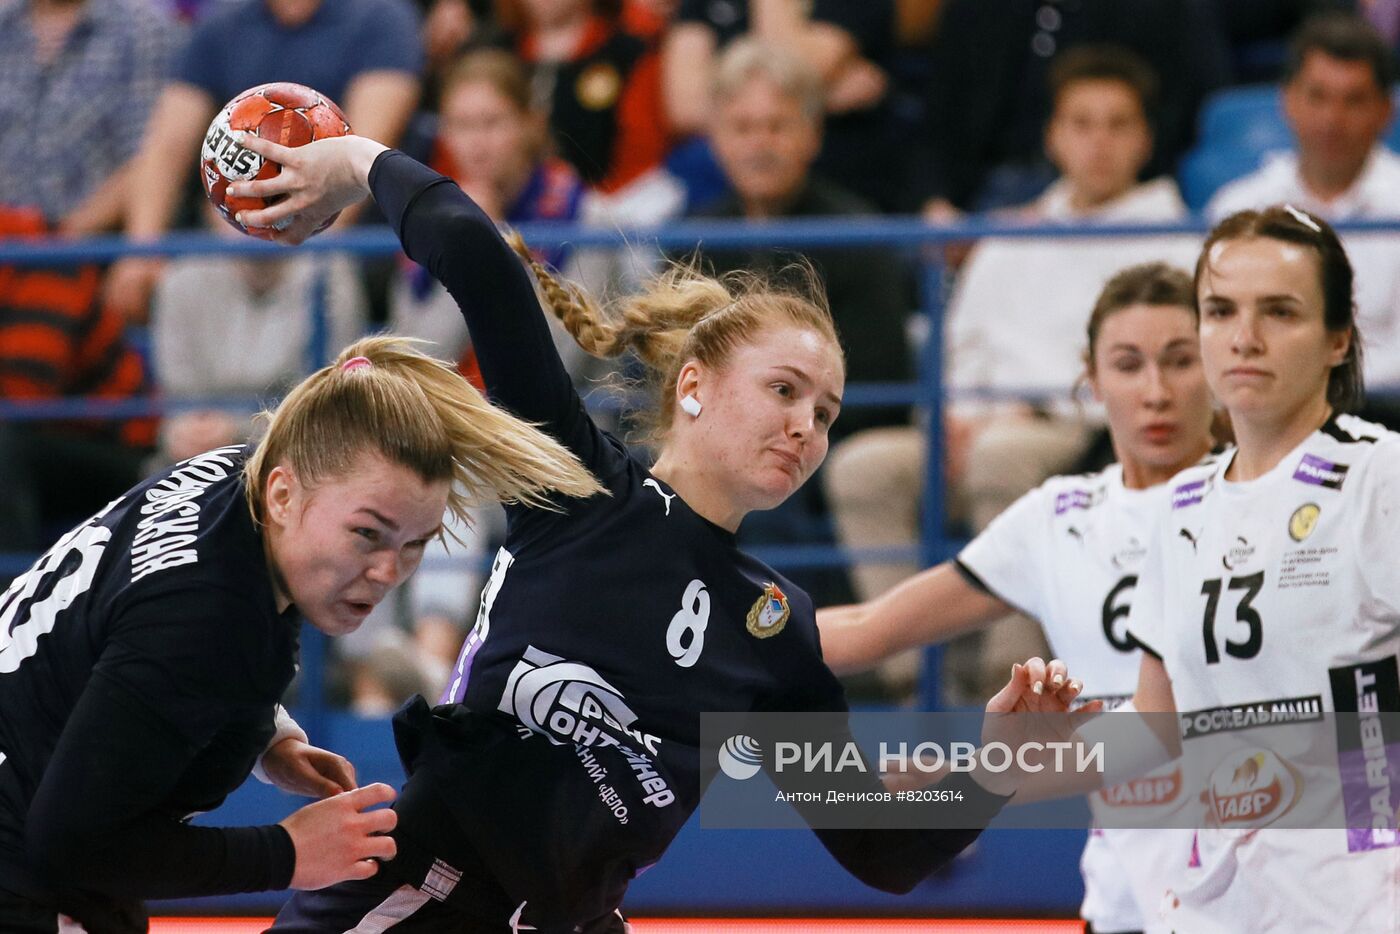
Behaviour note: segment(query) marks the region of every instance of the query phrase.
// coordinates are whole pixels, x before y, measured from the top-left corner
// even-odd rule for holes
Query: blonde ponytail
[[[269,423],[267,433],[245,465],[247,496],[255,520],[262,520],[262,496],[268,475],[277,464],[287,462],[302,481],[311,485],[325,478],[345,476],[361,453],[371,451],[409,469],[426,481],[451,480],[448,508],[457,519],[467,522],[470,508],[492,500],[549,508],[551,493],[581,499],[603,492],[601,485],[563,445],[540,430],[491,405],[454,369],[414,348],[421,341],[381,335],[361,339],[342,351],[336,362],[312,374],[290,392],[273,412],[262,414]],[[344,365],[363,357],[369,365]]]
[[[674,413],[674,387],[682,365],[690,358],[720,368],[736,346],[754,337],[764,326],[777,320],[811,328],[829,339],[839,350],[840,344],[818,276],[810,265],[798,264],[783,270],[798,281],[791,287],[780,287],[753,273],[732,273],[721,278],[704,275],[696,261],[673,263],[640,294],[623,298],[615,315],[597,304],[579,286],[559,279],[532,255],[522,237],[511,231],[506,240],[537,277],[546,305],[586,353],[608,359],[630,351],[650,370],[654,405],[651,435],[659,440],[668,432]]]

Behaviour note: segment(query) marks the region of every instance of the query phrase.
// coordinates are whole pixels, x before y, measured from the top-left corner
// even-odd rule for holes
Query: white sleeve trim
[[[287,738],[296,738],[303,742],[308,742],[308,736],[296,722],[282,705],[278,704],[275,708],[274,715],[275,732],[255,764],[252,774],[261,782],[265,784],[273,784],[272,779],[267,776],[263,764],[263,759],[267,751]]]

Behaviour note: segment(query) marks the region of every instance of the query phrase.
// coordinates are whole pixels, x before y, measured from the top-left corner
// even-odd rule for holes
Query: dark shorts
[[[530,931],[539,934],[625,934],[629,929],[620,912],[587,922],[546,923],[533,915],[529,902],[516,903],[492,877],[488,862],[479,857],[463,839],[449,810],[419,775],[411,778],[394,804],[400,822],[393,832],[399,855],[367,880],[345,882],[321,890],[295,893],[279,913],[271,930],[280,934],[490,934]]]

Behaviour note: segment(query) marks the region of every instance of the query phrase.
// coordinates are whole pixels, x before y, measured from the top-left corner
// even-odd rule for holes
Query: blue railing
[[[917,382],[905,384],[857,384],[846,387],[847,406],[907,404],[920,406],[930,425],[940,425],[946,395],[942,390],[944,270],[940,253],[930,248],[987,237],[1024,238],[1105,238],[1205,233],[1209,226],[1199,218],[1173,224],[1035,225],[976,217],[951,225],[930,226],[915,218],[872,217],[787,220],[750,225],[728,221],[682,221],[661,228],[620,231],[547,223],[521,224],[518,230],[535,246],[609,247],[646,245],[668,250],[780,247],[784,248],[885,247],[913,255],[921,270],[920,309],[931,323],[920,353]],[[0,240],[0,264],[35,265],[116,260],[125,256],[186,256],[215,254],[248,257],[286,256],[286,247],[249,238],[230,239],[209,233],[179,233],[155,242],[136,244],[116,235],[78,240]],[[125,418],[208,406],[208,400],[166,399],[120,401],[75,399],[34,402],[0,401],[0,421],[63,418]],[[916,552],[922,564],[931,565],[954,555],[959,542],[947,536],[941,431],[927,432],[928,451],[921,538]],[[785,568],[842,566],[854,560],[907,561],[912,549],[875,549],[859,552],[823,546],[774,546],[754,550],[764,560]],[[337,252],[365,258],[397,254],[400,243],[388,228],[365,228],[319,237],[298,248],[304,252]],[[320,686],[324,673],[325,644],[316,632],[303,641],[303,701],[297,713],[311,724],[325,716]],[[937,707],[941,696],[937,649],[930,649],[920,690],[925,706]],[[1362,221],[1337,225],[1341,232],[1400,232],[1400,221]],[[33,557],[0,555],[0,573],[21,571]],[[325,334],[324,287],[318,287],[313,310],[318,333]],[[245,411],[256,407],[256,401],[244,399],[224,403]],[[1041,397],[1065,396],[1068,390],[1047,386]],[[324,348],[323,361],[335,348]]]

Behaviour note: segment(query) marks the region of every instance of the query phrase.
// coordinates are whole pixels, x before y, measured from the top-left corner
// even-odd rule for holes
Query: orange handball
[[[261,85],[240,93],[224,107],[209,126],[201,150],[201,178],[207,197],[223,218],[241,232],[264,239],[271,239],[276,232],[273,228],[246,227],[234,219],[239,212],[262,209],[272,202],[262,198],[234,197],[227,194],[231,182],[275,177],[282,167],[240,145],[233,136],[234,131],[250,132],[284,146],[296,147],[321,139],[349,135],[351,129],[339,107],[327,97],[312,89],[296,83],[279,82]],[[319,226],[315,233],[323,231],[335,221],[338,213]]]

